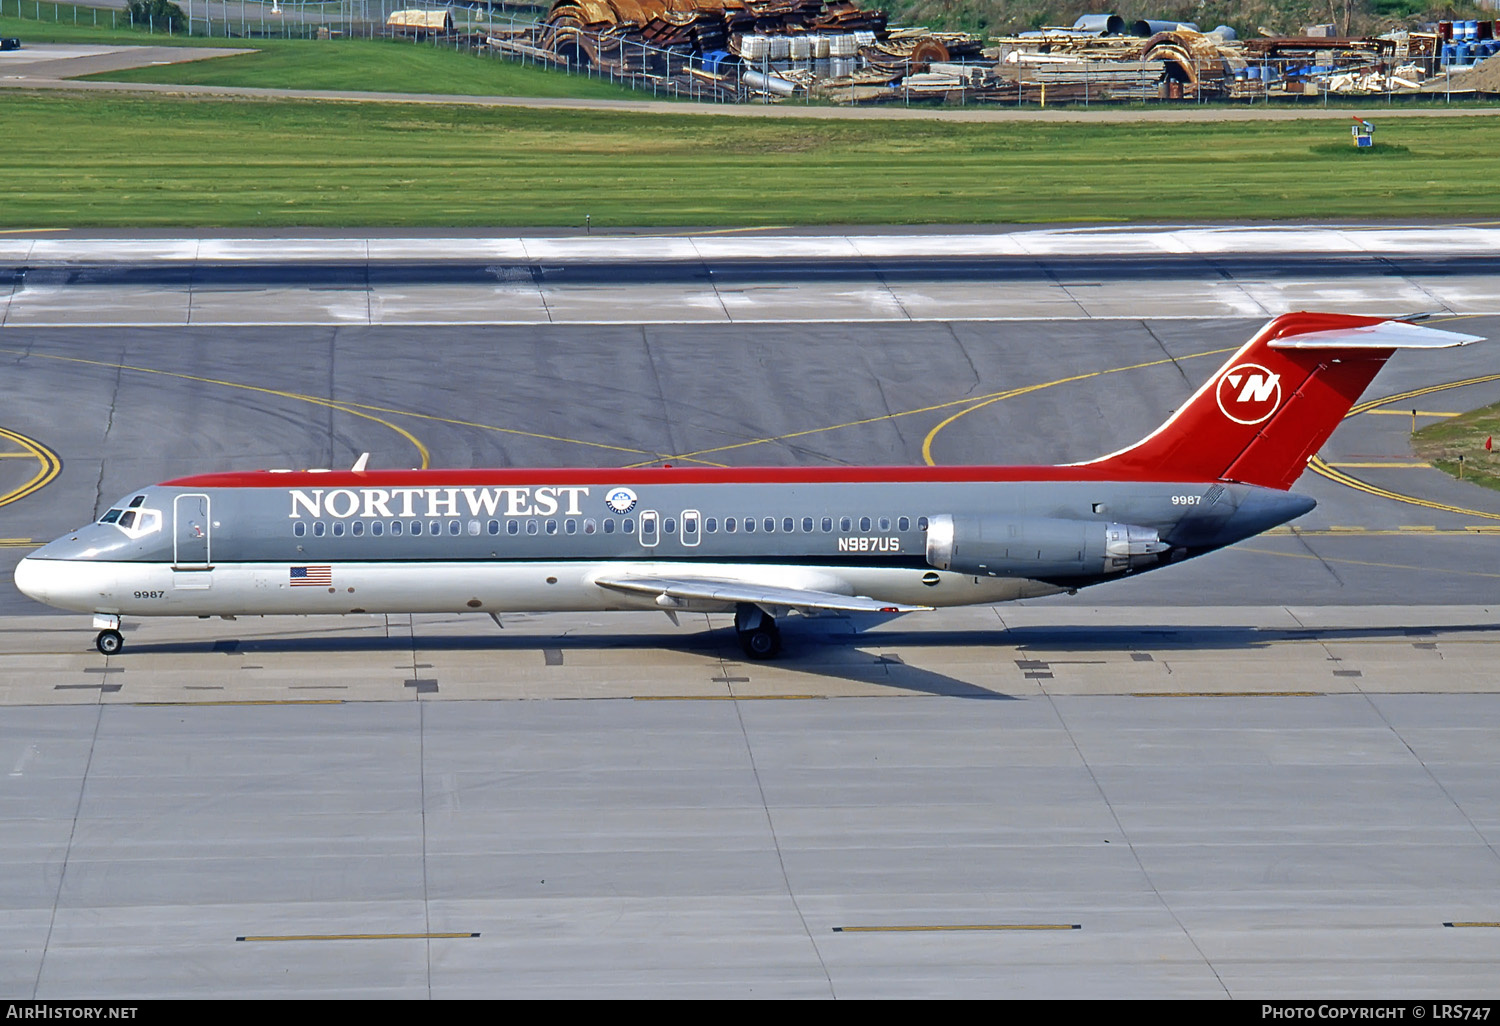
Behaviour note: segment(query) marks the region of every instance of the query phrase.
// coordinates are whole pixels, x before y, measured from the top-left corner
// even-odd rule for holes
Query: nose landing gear
[[[767,660],[775,657],[781,651],[781,638],[774,619],[756,605],[743,603],[736,607],[735,626],[743,650],[747,657],[754,660]]]
[[[123,637],[119,630],[120,622],[119,616],[110,614],[95,614],[93,626],[97,628],[102,628],[96,636],[95,644],[98,651],[107,656],[118,653],[123,646]]]

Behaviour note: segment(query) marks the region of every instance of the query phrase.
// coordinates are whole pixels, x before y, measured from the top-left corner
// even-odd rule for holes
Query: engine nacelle
[[[940,515],[929,518],[926,548],[926,560],[936,568],[975,576],[1018,577],[1041,579],[1085,577],[1117,573],[1155,563],[1157,555],[1170,547],[1160,539],[1156,530],[1135,525],[1052,518],[1016,518]]]

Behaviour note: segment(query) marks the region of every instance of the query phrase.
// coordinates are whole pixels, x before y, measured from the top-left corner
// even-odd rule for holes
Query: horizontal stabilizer
[[[1455,347],[1482,341],[1483,337],[1436,329],[1394,320],[1386,320],[1374,324],[1288,335],[1272,340],[1268,345],[1274,349],[1434,349]]]
[[[844,595],[832,592],[762,585],[730,580],[703,578],[620,577],[596,579],[595,584],[612,590],[655,597],[658,605],[668,608],[678,604],[738,605],[744,603],[764,607],[788,608],[803,611],[817,610],[824,611],[901,613],[930,609],[925,606],[900,605],[861,596]]]

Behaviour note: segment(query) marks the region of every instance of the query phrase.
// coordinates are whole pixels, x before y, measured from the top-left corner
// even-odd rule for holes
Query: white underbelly
[[[899,604],[939,606],[992,603],[1056,593],[1057,587],[1025,579],[980,578],[937,572],[937,585],[927,584],[936,572],[917,568],[644,562],[391,562],[322,564],[296,574],[289,564],[218,564],[208,571],[176,571],[162,564],[46,561],[46,601],[61,608],[132,616],[567,611],[657,608],[649,599],[632,597],[594,584],[599,575],[679,576],[709,578],[866,596]]]

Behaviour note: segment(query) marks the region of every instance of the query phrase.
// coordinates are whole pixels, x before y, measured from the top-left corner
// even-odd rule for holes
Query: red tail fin
[[[1089,463],[1129,476],[1198,481],[1225,480],[1288,490],[1396,348],[1438,348],[1466,344],[1479,338],[1374,317],[1290,312],[1271,321],[1231,358],[1160,428],[1133,446]]]

